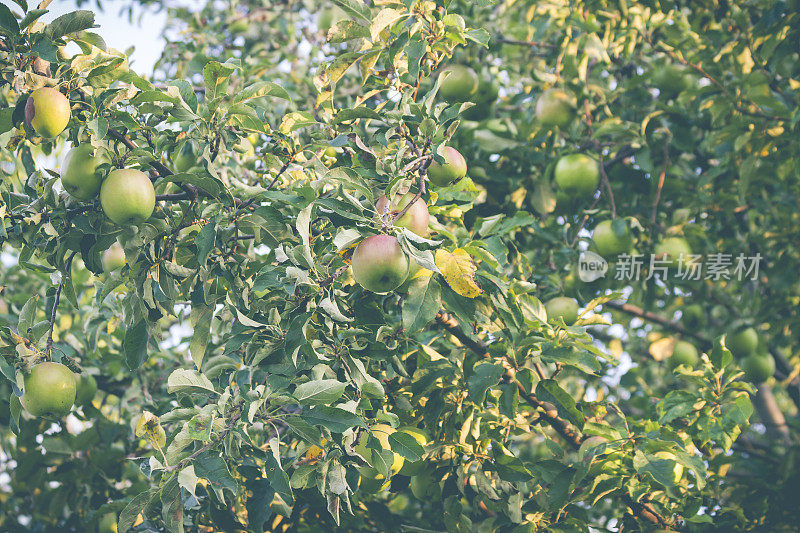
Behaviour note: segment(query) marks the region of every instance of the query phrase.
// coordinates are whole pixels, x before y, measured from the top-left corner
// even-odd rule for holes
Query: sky
[[[99,27],[93,30],[102,36],[109,47],[123,51],[132,46],[136,48],[130,56],[130,67],[140,74],[148,75],[152,73],[154,64],[159,58],[164,46],[164,41],[161,34],[166,22],[166,13],[151,9],[145,10],[135,3],[133,20],[129,20],[127,13],[121,13],[121,9],[132,4],[131,0],[102,0],[103,11],[100,11],[94,1],[85,2],[78,8],[75,0],[54,0],[48,7],[49,11],[40,21],[48,23],[58,16],[78,9],[86,9],[95,12],[95,22]],[[34,3],[29,1],[30,6]]]

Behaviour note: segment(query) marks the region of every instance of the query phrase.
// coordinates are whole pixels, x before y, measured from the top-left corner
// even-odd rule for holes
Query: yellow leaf
[[[476,284],[474,276],[477,268],[473,262],[471,256],[464,250],[459,248],[451,252],[441,249],[437,250],[435,256],[435,263],[444,276],[447,283],[458,294],[472,299],[482,293],[482,289]]]
[[[675,343],[675,338],[666,337],[658,340],[652,343],[649,348],[649,352],[655,361],[662,361],[671,356]]]
[[[144,438],[154,447],[161,449],[166,445],[166,435],[164,429],[160,424],[159,417],[148,411],[144,411],[138,421],[136,427],[135,433],[137,437]]]

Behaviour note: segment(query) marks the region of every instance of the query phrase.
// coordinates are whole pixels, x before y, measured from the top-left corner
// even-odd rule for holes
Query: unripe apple
[[[598,186],[600,177],[598,161],[589,156],[579,153],[561,157],[557,163],[554,172],[555,181],[561,191],[574,198],[592,196]]]
[[[475,72],[472,68],[461,65],[456,65],[445,68],[441,73],[439,77],[440,82],[439,89],[440,96],[449,102],[465,102],[477,91],[478,83],[478,78]]]
[[[573,121],[575,114],[575,109],[569,96],[566,92],[558,89],[551,89],[544,92],[537,101],[535,109],[535,113],[538,120],[541,124],[547,127],[553,127],[566,128]]]
[[[667,261],[668,266],[677,267],[681,264],[688,265],[690,262],[692,252],[686,240],[680,237],[668,237],[659,242],[655,249],[655,254],[658,259]]]
[[[53,362],[44,362],[34,366],[29,374],[24,377],[24,392],[20,400],[22,405],[28,413],[34,416],[50,419],[56,419],[61,418],[70,412],[76,396],[76,384],[74,374],[64,365]]]
[[[116,241],[104,252],[101,260],[104,272],[108,273],[121,268],[126,264],[126,256],[124,250],[120,244]]]
[[[387,196],[382,196],[376,204],[376,209],[380,217],[386,215],[389,222],[393,222],[393,225],[406,228],[420,236],[425,237],[428,235],[429,212],[427,205],[422,198],[417,198],[410,208],[398,220],[393,217],[402,211],[414,199],[416,195],[410,192],[408,192],[399,197],[395,195],[395,202],[390,204]]]
[[[755,329],[751,327],[747,327],[736,332],[726,337],[726,347],[731,351],[733,355],[739,358],[743,358],[755,353],[758,345],[758,335]]]
[[[441,488],[439,484],[433,476],[433,473],[429,470],[425,470],[412,477],[410,484],[410,488],[413,495],[419,500],[425,502],[434,502],[441,499]]]
[[[191,143],[185,143],[175,158],[174,164],[176,170],[180,173],[184,173],[191,169],[196,164],[197,160],[192,147]]]
[[[572,325],[577,321],[579,314],[579,307],[578,303],[575,299],[567,297],[555,297],[545,303],[545,309],[547,313],[548,321],[553,321],[559,317],[561,317],[566,325]]]
[[[76,390],[75,405],[84,406],[92,402],[97,392],[97,383],[95,379],[91,374],[83,373],[76,377]]]
[[[492,104],[497,100],[499,93],[498,87],[493,81],[482,79],[479,83],[476,93],[472,96],[471,101],[477,104],[462,113],[463,117],[469,120],[479,121],[488,118]]]
[[[667,361],[668,365],[671,369],[675,369],[680,365],[686,365],[690,367],[696,366],[699,361],[699,356],[696,348],[690,343],[679,339],[674,345],[672,354]]]
[[[449,146],[444,146],[439,149],[439,154],[445,161],[443,164],[433,161],[428,168],[427,174],[430,180],[434,185],[443,186],[454,181],[465,177],[467,172],[467,166],[466,161],[460,152],[454,148]]]
[[[592,240],[598,254],[604,257],[609,257],[630,251],[633,245],[633,239],[628,224],[623,222],[624,230],[621,235],[614,231],[613,221],[609,220],[599,222],[592,233]]]
[[[98,166],[109,161],[104,155],[95,155],[95,149],[91,144],[85,143],[74,147],[66,156],[62,166],[61,181],[64,188],[72,197],[84,201],[89,200],[97,196],[100,190],[102,179],[97,170]]]
[[[66,96],[54,88],[45,87],[32,91],[28,98],[25,109],[25,119],[28,125],[34,129],[36,133],[45,138],[55,138],[66,128],[71,116],[70,104]]]
[[[400,247],[399,243],[394,236],[386,235],[374,235],[363,240],[355,249],[352,259],[352,270],[355,280],[365,289],[380,294],[385,294],[397,288],[405,281],[409,271],[409,259]]]
[[[152,214],[155,204],[155,191],[149,178],[144,172],[134,169],[119,169],[111,172],[101,185],[100,198],[102,207],[104,212],[111,220],[120,225],[136,225],[148,219]]]
[[[741,362],[741,368],[745,373],[745,377],[750,381],[757,384],[764,382],[775,373],[775,362],[773,357],[768,353],[758,354],[754,353],[745,357]]]
[[[683,309],[682,312],[681,320],[684,326],[689,329],[695,329],[702,326],[705,321],[705,313],[703,307],[699,304],[690,304]]]
[[[97,529],[98,533],[118,533],[117,522],[117,518],[114,513],[110,513],[102,516],[99,520],[97,524]]]

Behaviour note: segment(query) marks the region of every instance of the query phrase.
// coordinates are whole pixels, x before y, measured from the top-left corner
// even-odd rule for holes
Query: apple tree
[[[797,1],[706,2],[382,0],[193,2],[131,1],[128,16],[144,6],[166,12],[165,48],[153,74],[138,71],[125,52],[108,48],[88,9],[52,18],[49,3],[0,4],[0,373],[0,529],[11,531],[685,531],[797,530],[800,383],[798,270],[800,11]]]

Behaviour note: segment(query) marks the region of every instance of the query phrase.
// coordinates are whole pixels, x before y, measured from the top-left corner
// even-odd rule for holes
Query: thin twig
[[[49,359],[52,355],[54,326],[58,307],[63,287],[66,279],[70,276],[71,264],[73,259],[77,252],[78,251],[73,251],[66,261],[64,271],[56,291],[50,317],[48,336],[46,347],[46,353]]]

